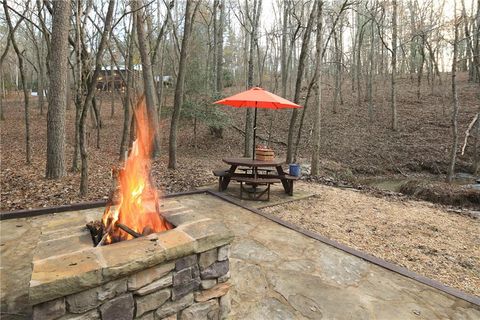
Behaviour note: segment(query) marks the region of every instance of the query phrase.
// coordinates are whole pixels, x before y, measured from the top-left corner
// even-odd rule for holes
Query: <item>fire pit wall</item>
[[[168,220],[177,226],[173,230],[98,248],[84,248],[74,252],[57,255],[45,254],[45,247],[57,248],[50,232],[46,232],[47,239],[39,245],[41,254],[35,258],[30,289],[30,298],[33,305],[33,319],[100,319],[104,320],[143,319],[224,319],[230,311],[230,299],[229,295],[230,283],[229,261],[230,243],[233,237],[223,224],[199,217],[190,210],[174,210]],[[83,232],[72,237],[86,237]],[[69,242],[62,238],[63,243]]]

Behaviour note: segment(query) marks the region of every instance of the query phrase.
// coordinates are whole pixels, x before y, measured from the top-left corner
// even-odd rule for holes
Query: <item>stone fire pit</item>
[[[102,208],[60,214],[47,224],[42,226],[42,233],[33,258],[33,268],[29,292],[30,301],[33,306],[33,319],[117,319],[210,319],[225,318],[230,309],[230,300],[228,292],[230,287],[229,259],[230,245],[234,235],[221,222],[207,218],[191,210],[186,210],[178,202],[169,200],[167,206],[162,211],[166,219],[176,227],[172,230],[106,246],[94,247],[90,233],[84,225],[88,222],[99,218],[102,213]]]

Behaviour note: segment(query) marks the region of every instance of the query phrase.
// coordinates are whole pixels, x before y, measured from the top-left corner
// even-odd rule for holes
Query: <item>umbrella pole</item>
[[[255,102],[254,120],[253,133],[253,144],[252,159],[255,160],[255,156],[256,146],[255,142],[256,140],[256,131],[257,113],[257,102]]]

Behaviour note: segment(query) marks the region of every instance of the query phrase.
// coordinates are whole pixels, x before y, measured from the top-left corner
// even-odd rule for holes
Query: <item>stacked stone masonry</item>
[[[139,319],[146,320],[169,319],[225,319],[230,311],[230,297],[229,293],[230,285],[229,261],[230,245],[225,245],[197,254],[193,254],[146,269],[80,292],[35,305],[33,309],[33,320],[40,320],[58,319],[63,320],[126,320]]]

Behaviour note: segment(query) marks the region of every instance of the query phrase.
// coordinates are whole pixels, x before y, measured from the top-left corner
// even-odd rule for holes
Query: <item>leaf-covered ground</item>
[[[423,86],[421,100],[416,99],[416,88],[407,76],[399,81],[398,100],[399,130],[393,133],[389,128],[390,110],[388,100],[389,85],[385,86],[386,80],[379,79],[374,87],[373,120],[368,119],[367,102],[363,101],[361,106],[357,106],[356,93],[351,92],[347,82],[343,87],[344,104],[333,114],[331,101],[332,89],[329,82],[324,83],[323,95],[324,101],[322,139],[322,168],[324,174],[339,179],[353,180],[361,176],[434,174],[441,177],[445,173],[451,141],[450,114],[451,103],[448,78],[444,75],[443,86]],[[89,118],[89,195],[83,198],[79,196],[79,173],[69,171],[65,178],[58,180],[48,180],[44,179],[46,151],[46,112],[40,115],[36,99],[32,99],[30,114],[31,130],[32,162],[29,166],[25,162],[25,133],[22,94],[12,94],[4,102],[5,121],[1,121],[1,211],[58,205],[107,198],[112,184],[110,173],[112,167],[119,166],[118,155],[123,119],[118,94],[113,119],[110,115],[110,95],[100,95],[102,119],[100,149],[96,149],[96,133]],[[173,192],[190,190],[202,185],[215,182],[210,170],[224,167],[220,158],[228,156],[238,156],[242,154],[243,136],[236,128],[244,128],[245,110],[235,108],[212,106],[223,111],[232,125],[225,130],[223,139],[216,139],[202,123],[198,123],[196,135],[192,120],[184,120],[181,124],[178,139],[178,168],[174,170],[167,169],[167,140],[169,129],[169,109],[171,98],[171,92],[163,113],[161,128],[162,138],[162,155],[153,165],[153,176],[156,184],[166,192]],[[280,157],[284,157],[290,110],[259,110],[258,134],[262,137],[268,137],[271,128],[272,146]],[[459,131],[463,133],[479,107],[478,85],[467,83],[464,75],[460,75],[459,88],[460,111],[459,116]],[[299,150],[298,162],[308,164],[310,155],[312,119],[312,106],[307,106],[304,128]],[[67,169],[71,168],[74,134],[74,106],[71,102],[67,114]],[[465,156],[459,157],[458,168],[467,172],[472,159],[472,139],[470,139]],[[228,88],[224,94],[230,94],[242,88]]]

